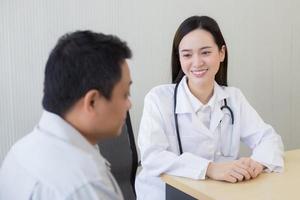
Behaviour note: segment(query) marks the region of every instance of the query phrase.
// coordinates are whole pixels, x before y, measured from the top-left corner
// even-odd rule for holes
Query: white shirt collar
[[[223,87],[214,82],[214,93],[207,104],[205,105],[204,105],[193,95],[188,87],[187,83],[187,79],[185,75],[179,84],[178,88],[177,97],[176,113],[191,113],[196,112],[204,106],[209,106],[213,111],[213,109],[216,104],[224,99],[229,97],[229,94],[225,91]]]
[[[215,89],[213,92],[213,96],[212,96],[207,104],[204,104],[197,98],[192,94],[188,86],[187,81],[184,81],[183,85],[184,85],[185,92],[186,92],[192,107],[194,108],[192,109],[196,112],[204,108],[209,107],[212,109],[215,103],[216,96]]]
[[[97,146],[98,145],[93,145],[89,143],[87,139],[78,131],[61,117],[53,113],[46,111],[44,111],[40,120],[36,128],[41,130],[41,131],[54,136],[61,140],[63,140],[87,152],[92,153],[96,153],[98,156],[99,152]]]

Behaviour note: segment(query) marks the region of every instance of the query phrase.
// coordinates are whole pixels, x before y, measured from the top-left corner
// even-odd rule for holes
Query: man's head
[[[126,59],[131,57],[131,52],[125,43],[115,36],[87,31],[77,31],[61,37],[50,55],[46,65],[44,87],[43,106],[45,110],[56,114],[62,117],[72,125],[91,142],[95,143],[100,139],[119,134],[124,121],[127,110],[130,108],[131,104],[128,98],[131,79],[129,70]]]

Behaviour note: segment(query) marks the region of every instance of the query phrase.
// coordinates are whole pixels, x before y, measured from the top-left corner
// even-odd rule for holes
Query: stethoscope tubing
[[[179,149],[180,155],[183,153],[181,140],[179,131],[178,120],[178,116],[176,112],[177,100],[177,95],[178,87],[180,82],[179,82],[175,85],[174,94],[174,114],[175,122],[175,126],[177,137]]]
[[[178,143],[180,155],[183,153],[182,146],[182,144],[179,129],[178,120],[178,116],[176,112],[177,100],[177,94],[178,88],[180,81],[177,83],[176,84],[174,90],[174,95],[173,99],[174,103],[174,112],[175,126],[176,132]],[[221,110],[226,109],[228,110],[230,114],[232,126],[234,123],[234,115],[232,109],[227,105],[227,101],[225,97],[224,101],[224,105],[220,108]]]

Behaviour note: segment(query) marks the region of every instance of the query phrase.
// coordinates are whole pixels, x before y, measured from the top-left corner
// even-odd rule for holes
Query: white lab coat
[[[248,102],[239,89],[232,87],[222,87],[215,83],[214,90],[215,99],[212,107],[210,124],[208,128],[200,121],[192,107],[186,89],[186,80],[185,76],[178,86],[176,114],[178,114],[178,121],[183,150],[183,154],[179,156],[179,150],[175,127],[173,97],[175,84],[162,85],[154,88],[146,95],[144,103],[144,109],[139,131],[138,140],[138,145],[141,155],[142,170],[137,177],[136,182],[136,190],[138,199],[143,200],[160,200],[165,199],[165,184],[160,180],[159,176],[163,173],[195,179],[205,179],[208,163],[212,161],[219,162],[238,159],[239,155],[240,143],[242,141],[252,149],[252,153],[251,158],[267,166],[267,171],[281,171],[284,165],[283,158],[283,146],[281,138],[270,125],[266,124]],[[234,113],[234,125],[229,124],[231,119],[227,111],[219,109],[224,103],[224,98],[227,98],[227,103]]]

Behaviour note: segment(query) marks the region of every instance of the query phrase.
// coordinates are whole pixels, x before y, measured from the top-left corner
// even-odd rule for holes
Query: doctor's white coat
[[[228,160],[234,160],[239,158],[240,141],[242,141],[252,149],[252,153],[251,158],[267,166],[268,171],[281,171],[283,168],[283,146],[281,138],[270,125],[266,124],[248,102],[239,89],[232,87],[222,87],[215,83],[214,90],[215,99],[212,108],[209,129],[200,121],[192,107],[186,89],[186,78],[184,77],[178,87],[176,112],[178,115],[178,123],[182,144],[183,154],[179,156],[179,150],[175,127],[174,112],[174,105],[173,100],[175,84],[162,85],[154,88],[146,95],[144,103],[144,109],[139,131],[138,140],[138,145],[141,155],[142,170],[137,177],[136,184],[137,199],[144,200],[160,200],[165,199],[165,184],[160,180],[159,176],[163,173],[195,179],[205,179],[207,167],[209,162],[220,162]],[[230,116],[228,112],[220,109],[223,104],[226,97],[227,103],[234,113],[234,123],[232,126]]]

